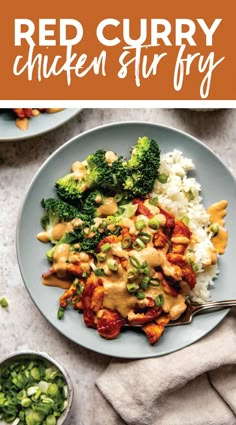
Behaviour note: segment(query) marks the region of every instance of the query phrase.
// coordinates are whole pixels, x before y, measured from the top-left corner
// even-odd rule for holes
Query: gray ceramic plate
[[[72,108],[68,108],[63,110],[56,113],[43,113],[36,117],[32,117],[29,123],[29,127],[27,130],[23,131],[18,128],[15,123],[15,116],[13,112],[9,109],[2,109],[0,112],[0,142],[6,142],[23,140],[37,136],[52,130],[63,124],[74,116],[82,110],[80,109]]]
[[[178,350],[200,339],[214,328],[226,315],[227,311],[210,313],[196,317],[191,325],[167,328],[163,336],[156,346],[150,346],[145,336],[140,332],[125,330],[116,340],[108,341],[100,337],[96,331],[85,327],[82,316],[73,311],[67,311],[63,320],[57,320],[58,299],[62,292],[59,288],[48,287],[41,285],[41,275],[50,267],[44,255],[48,246],[37,241],[36,234],[41,230],[40,219],[42,213],[40,202],[43,197],[49,197],[55,195],[53,187],[57,179],[70,171],[71,164],[77,159],[82,160],[90,153],[99,148],[113,150],[119,154],[128,155],[130,148],[136,141],[138,137],[146,135],[159,142],[162,152],[167,152],[176,148],[184,153],[188,157],[192,158],[196,167],[196,172],[192,173],[202,185],[202,193],[205,206],[225,198],[229,203],[226,224],[229,231],[229,241],[226,253],[220,260],[220,274],[212,291],[213,300],[231,299],[236,298],[236,287],[233,281],[236,248],[235,227],[236,195],[236,183],[232,175],[227,168],[216,155],[200,142],[191,136],[172,128],[154,124],[138,122],[117,123],[92,129],[74,138],[57,150],[41,167],[30,186],[19,216],[17,231],[17,249],[19,265],[25,285],[32,299],[40,311],[56,329],[73,341],[87,348],[103,354],[124,358],[143,358],[159,356]]]

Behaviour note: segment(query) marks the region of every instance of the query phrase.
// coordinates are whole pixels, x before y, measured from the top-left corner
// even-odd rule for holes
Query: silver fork
[[[236,300],[226,300],[222,301],[216,301],[208,302],[200,304],[191,302],[187,302],[187,308],[184,313],[180,316],[180,318],[174,321],[169,322],[166,326],[171,327],[169,326],[174,326],[185,325],[191,323],[195,315],[201,312],[209,310],[219,310],[236,306]]]
[[[236,300],[225,300],[223,301],[216,301],[208,302],[200,304],[187,301],[187,308],[183,314],[176,320],[175,321],[171,321],[164,327],[170,327],[190,324],[192,321],[194,316],[199,313],[202,312],[210,310],[211,311],[224,309],[232,307],[236,307]],[[132,325],[127,323],[127,324],[123,327],[132,329],[136,328],[140,328],[141,329],[143,325]]]

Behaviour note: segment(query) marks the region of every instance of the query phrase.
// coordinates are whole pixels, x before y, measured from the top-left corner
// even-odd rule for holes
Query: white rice
[[[187,176],[188,172],[195,168],[192,160],[183,156],[182,152],[175,150],[166,154],[162,154],[159,173],[168,175],[168,179],[167,183],[163,184],[156,180],[152,196],[158,195],[159,203],[163,208],[173,213],[176,218],[180,219],[186,215],[189,219],[189,228],[198,241],[194,247],[194,263],[197,268],[197,283],[195,287],[191,292],[190,296],[193,301],[200,302],[204,302],[210,299],[211,295],[209,290],[214,284],[213,280],[218,275],[218,269],[217,265],[207,265],[210,261],[210,249],[212,248],[211,235],[207,230],[209,226],[209,216],[202,203],[202,197],[200,196],[201,186],[194,178]]]

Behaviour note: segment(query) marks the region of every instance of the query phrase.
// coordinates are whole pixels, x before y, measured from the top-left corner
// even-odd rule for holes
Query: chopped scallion
[[[158,204],[158,197],[154,197],[149,199],[149,204],[155,206],[159,205]]]
[[[159,174],[157,178],[160,183],[163,184],[167,183],[168,179],[168,175],[163,173],[161,174]]]
[[[101,250],[102,252],[106,252],[110,250],[111,246],[111,244],[110,243],[106,243],[101,246]]]
[[[164,296],[163,294],[160,294],[156,296],[154,301],[156,306],[158,307],[162,307],[163,306],[165,301]]]

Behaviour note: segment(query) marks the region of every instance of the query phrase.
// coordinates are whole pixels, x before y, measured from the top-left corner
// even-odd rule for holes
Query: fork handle
[[[235,307],[236,307],[236,300],[225,300],[223,301],[216,301],[208,302],[201,304],[195,304],[197,305],[192,304],[193,311],[192,312],[193,315],[201,311],[216,309]]]

